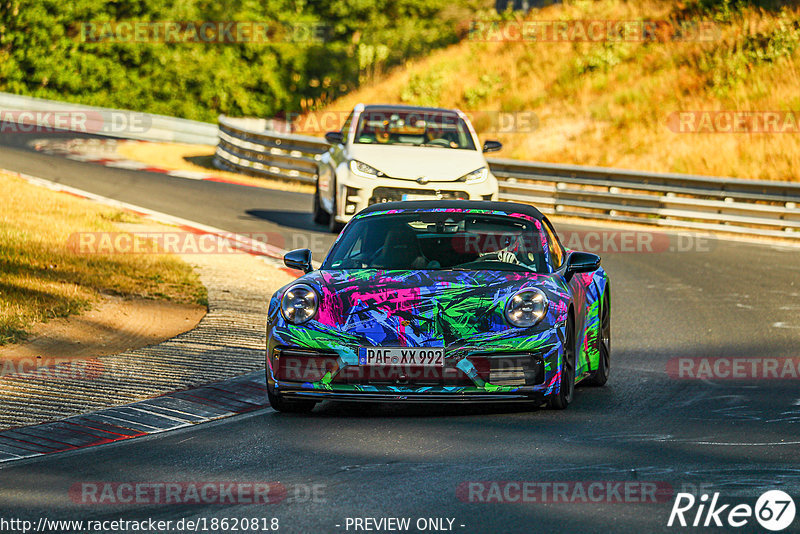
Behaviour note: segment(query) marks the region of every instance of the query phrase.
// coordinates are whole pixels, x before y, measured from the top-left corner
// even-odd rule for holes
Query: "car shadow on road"
[[[253,209],[244,211],[249,217],[266,220],[284,227],[317,232],[325,232],[327,227],[314,223],[310,212],[305,212],[281,210],[274,210]]]
[[[324,401],[314,410],[313,417],[382,418],[388,417],[395,418],[418,418],[509,414],[531,412],[539,410],[537,403],[525,402],[483,403],[467,404],[428,404],[424,403],[414,404],[382,403],[360,402],[356,403],[329,401]]]

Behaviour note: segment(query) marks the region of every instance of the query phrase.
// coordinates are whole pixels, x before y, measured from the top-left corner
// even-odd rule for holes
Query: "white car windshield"
[[[445,111],[420,109],[393,109],[369,108],[360,114],[354,142],[358,144],[403,145],[475,150],[475,146],[467,124],[457,113]]]

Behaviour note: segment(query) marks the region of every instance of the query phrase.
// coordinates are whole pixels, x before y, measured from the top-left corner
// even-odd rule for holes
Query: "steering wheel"
[[[509,251],[503,250],[498,250],[500,251],[491,252],[483,254],[479,257],[479,261],[484,261],[499,262],[513,264],[520,264],[519,260],[515,254]]]
[[[426,143],[428,145],[432,145],[446,147],[450,147],[452,143],[448,140],[443,138],[437,138],[432,140],[431,140]]]
[[[375,259],[379,257],[379,256],[383,251],[385,247],[386,246],[381,246],[372,254],[368,257],[364,263],[371,266],[375,264],[374,263]]]

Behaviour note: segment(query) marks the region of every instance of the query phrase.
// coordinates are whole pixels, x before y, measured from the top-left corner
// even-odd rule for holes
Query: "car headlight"
[[[377,177],[381,177],[385,176],[385,174],[369,165],[360,161],[356,160],[350,160],[350,170],[355,174],[361,176],[370,178]]]
[[[306,322],[315,316],[318,309],[319,298],[316,292],[309,286],[305,284],[297,284],[287,289],[281,300],[281,311],[284,318],[291,323],[298,325]]]
[[[465,175],[459,178],[458,181],[462,182],[466,182],[468,184],[480,183],[484,181],[488,178],[488,171],[487,167],[482,167]]]
[[[546,296],[541,290],[534,288],[529,288],[520,291],[513,295],[508,301],[505,308],[505,315],[507,322],[513,326],[522,328],[534,326],[545,316],[548,305],[548,301]]]

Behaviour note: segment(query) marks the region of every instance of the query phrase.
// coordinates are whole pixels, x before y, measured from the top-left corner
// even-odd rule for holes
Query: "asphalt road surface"
[[[782,367],[788,360],[797,372],[800,342],[800,250],[781,247],[673,236],[655,252],[600,252],[613,284],[612,376],[606,388],[578,388],[575,402],[564,412],[509,405],[440,407],[323,403],[309,416],[283,415],[270,409],[178,431],[87,450],[34,459],[0,467],[0,518],[97,520],[134,519],[173,520],[201,518],[210,529],[214,518],[266,518],[277,518],[280,532],[357,532],[393,530],[355,519],[410,518],[409,531],[494,532],[639,532],[701,530],[667,526],[677,492],[697,493],[698,501],[684,516],[692,524],[703,494],[719,493],[718,504],[754,504],[765,490],[784,490],[800,505],[800,382]],[[16,170],[235,232],[277,232],[286,247],[309,245],[322,254],[332,239],[310,221],[310,195],[167,177],[163,175],[114,169],[39,154],[25,148],[25,137],[0,136],[0,167]],[[208,482],[281,483],[276,504],[247,504],[247,493],[223,504],[93,503],[90,482],[108,490],[104,483],[152,484]],[[700,371],[699,357],[707,357],[719,377],[727,369],[747,373],[769,361],[779,361],[781,378],[736,380],[677,378],[678,359]],[[556,225],[561,230],[577,232],[620,229]],[[752,516],[738,532],[765,531]],[[724,526],[706,530],[728,531],[728,508],[719,516]],[[786,531],[800,532],[800,516]]]

